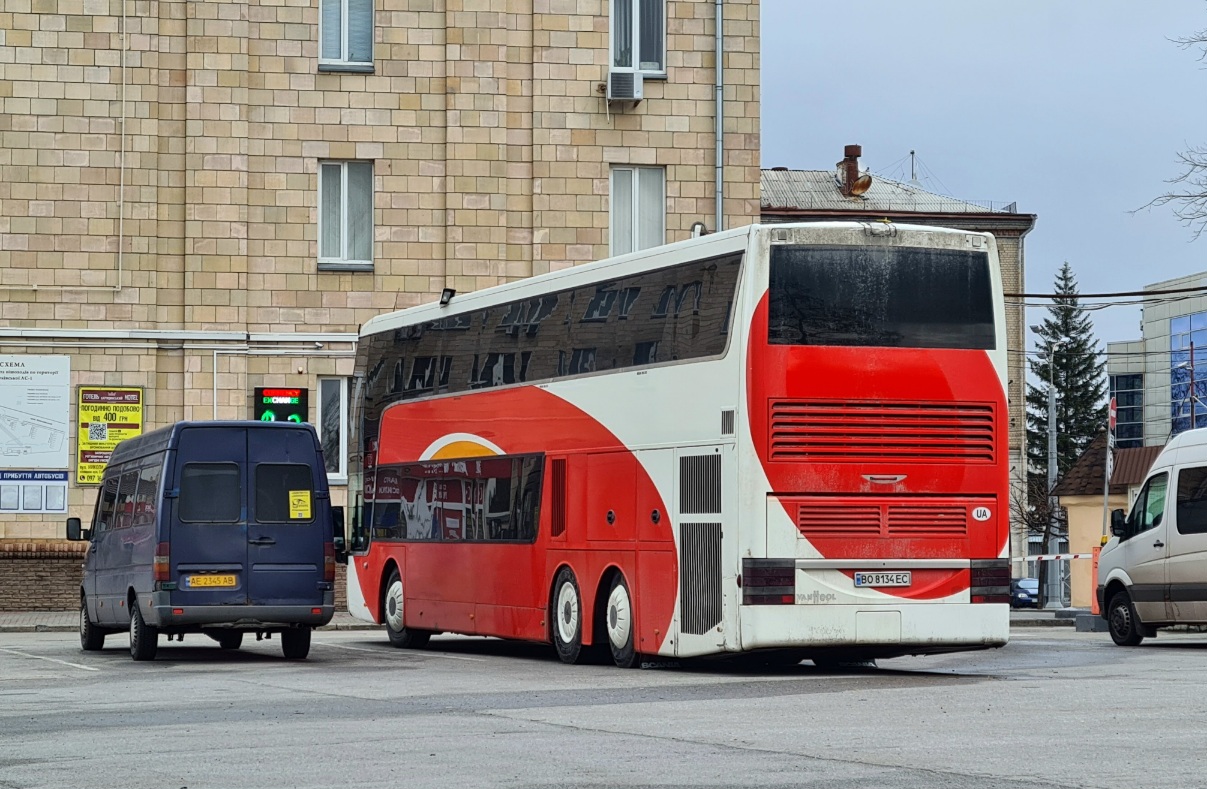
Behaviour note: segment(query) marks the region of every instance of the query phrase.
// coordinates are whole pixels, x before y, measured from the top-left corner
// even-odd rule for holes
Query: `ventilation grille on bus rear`
[[[730,436],[734,435],[735,429],[735,411],[731,409],[721,411],[721,436]]]
[[[802,461],[859,462],[869,460],[889,460],[911,462],[945,462],[990,463],[995,461],[994,408],[990,404],[901,404],[772,400],[770,419],[770,459],[774,461]]]
[[[551,527],[551,533],[553,537],[558,537],[564,534],[566,527],[566,459],[554,459],[551,464],[552,468]]]
[[[705,455],[680,457],[680,514],[720,514],[722,510],[721,491],[721,455],[717,453]]]
[[[680,628],[682,632],[692,634],[705,634],[721,623],[722,614],[721,565],[721,549],[722,527],[720,523],[685,523],[680,525]]]
[[[854,505],[834,502],[802,502],[797,505],[797,526],[805,535],[820,536],[843,536],[847,535],[881,537],[963,537],[968,533],[966,506],[945,504],[937,505],[892,503],[890,502]]]

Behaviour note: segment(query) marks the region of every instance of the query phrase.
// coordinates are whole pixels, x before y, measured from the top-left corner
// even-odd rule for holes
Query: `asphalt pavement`
[[[34,611],[30,612],[0,612],[0,633],[41,632],[64,632],[75,631],[79,625],[79,611]],[[1011,627],[1074,627],[1076,613],[1083,613],[1085,609],[1042,610],[1024,609],[1011,611]],[[333,621],[319,630],[375,630],[381,627],[355,618],[346,611],[336,612]]]

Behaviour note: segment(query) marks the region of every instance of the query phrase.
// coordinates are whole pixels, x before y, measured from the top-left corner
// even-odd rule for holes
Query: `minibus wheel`
[[[556,576],[550,614],[553,641],[559,657],[564,663],[573,664],[578,662],[582,651],[582,609],[580,592],[574,573],[567,567],[563,567]]]
[[[1129,595],[1126,591],[1121,590],[1113,595],[1110,602],[1108,620],[1111,637],[1116,644],[1122,646],[1136,646],[1140,644],[1144,636],[1141,624]]]
[[[312,629],[308,627],[299,627],[285,630],[281,632],[281,639],[282,653],[286,659],[299,660],[306,658],[310,649]]]
[[[81,594],[80,617],[80,637],[82,651],[98,651],[103,649],[106,632],[91,622],[88,615],[86,597]]]
[[[158,629],[146,624],[142,616],[138,599],[134,597],[130,604],[131,614],[130,637],[130,651],[132,658],[136,661],[147,661],[155,659],[157,651]]]
[[[383,617],[391,645],[400,648],[422,648],[428,641],[431,635],[430,631],[410,629],[405,626],[404,609],[404,591],[399,571],[395,568],[391,574],[384,593],[382,603]]]

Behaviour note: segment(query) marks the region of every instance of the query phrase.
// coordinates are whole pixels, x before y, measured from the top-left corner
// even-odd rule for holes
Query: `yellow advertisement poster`
[[[289,518],[292,520],[311,520],[311,491],[307,490],[291,490],[289,493]]]
[[[81,386],[78,391],[77,420],[79,432],[77,446],[77,484],[99,484],[105,467],[117,442],[143,433],[143,389],[139,387],[91,387]]]

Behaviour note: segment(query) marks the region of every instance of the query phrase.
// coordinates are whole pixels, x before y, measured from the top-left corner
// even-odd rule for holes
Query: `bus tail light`
[[[156,548],[153,561],[153,580],[158,583],[163,583],[169,581],[170,577],[170,544],[167,542],[159,542]]]
[[[743,559],[743,569],[740,584],[743,591],[743,605],[778,605],[795,603],[795,561],[791,559]]]
[[[1008,604],[1010,600],[1010,589],[1011,571],[1008,559],[973,559],[970,564],[970,601],[975,604],[994,603]]]
[[[330,582],[334,583],[336,576],[335,550],[332,542],[326,542],[324,546],[324,580]]]

